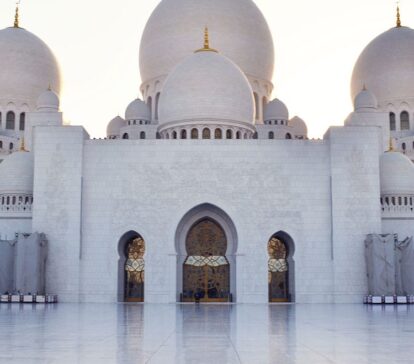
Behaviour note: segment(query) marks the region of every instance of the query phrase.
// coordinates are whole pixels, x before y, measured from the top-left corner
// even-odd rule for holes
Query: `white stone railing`
[[[32,211],[33,199],[33,195],[25,194],[4,194],[0,196],[0,213],[31,213]]]
[[[381,207],[383,216],[390,217],[414,217],[414,195],[385,195],[381,197]]]

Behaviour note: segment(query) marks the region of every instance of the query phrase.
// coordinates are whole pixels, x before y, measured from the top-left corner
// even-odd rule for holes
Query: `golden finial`
[[[394,149],[393,143],[393,139],[391,136],[389,139],[389,148],[388,152],[392,152],[396,151]]]
[[[23,136],[21,140],[20,151],[23,152],[27,152],[27,150],[25,148],[25,141]]]
[[[207,51],[214,52],[218,53],[218,51],[212,48],[210,48],[209,35],[209,31],[207,25],[204,30],[204,44],[203,48],[196,50],[196,53],[201,52]]]
[[[400,11],[399,2],[397,2],[397,18],[396,27],[398,28],[402,26],[401,24],[401,20]]]
[[[19,8],[20,0],[16,3],[15,15],[14,26],[14,28],[19,28]]]

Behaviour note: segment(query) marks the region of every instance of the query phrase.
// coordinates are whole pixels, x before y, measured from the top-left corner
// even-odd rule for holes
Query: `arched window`
[[[125,287],[124,289],[125,301],[130,302],[144,302],[144,281],[145,263],[144,259],[145,249],[145,242],[141,236],[136,236],[129,241],[126,246],[125,255],[126,260],[124,268],[125,272]]]
[[[122,137],[122,139],[129,139],[129,137],[128,133],[124,133]]]
[[[152,99],[150,96],[147,101],[147,104],[149,108],[151,117],[152,119]]]
[[[256,119],[259,119],[260,115],[259,100],[258,94],[255,92],[254,91],[254,96],[256,112]]]
[[[10,130],[14,130],[15,128],[15,113],[11,111],[10,110],[7,114],[6,119],[6,129]]]
[[[158,120],[159,114],[158,110],[159,108],[159,101],[160,97],[160,93],[159,91],[156,95],[155,104],[155,120]]]
[[[402,149],[405,153],[406,149],[406,143],[402,143]]]
[[[177,132],[175,131],[173,131],[172,135],[172,139],[177,139]]]
[[[242,132],[238,131],[236,133],[236,139],[241,139],[241,133]]]
[[[272,237],[268,243],[268,257],[269,255],[268,266],[269,302],[278,302],[289,301],[289,266],[288,259],[289,253],[288,248],[282,240],[276,237]]]
[[[269,133],[269,137],[268,135],[269,139],[274,139],[274,133],[275,132],[271,131]]]
[[[0,141],[0,149],[4,148],[3,147],[3,141]]]
[[[211,138],[211,134],[210,129],[206,128],[204,128],[202,134],[202,138],[205,139],[209,139]]]
[[[181,133],[181,139],[187,139],[187,134],[186,130],[182,130]]]
[[[146,134],[143,130],[140,134],[140,139],[146,139]]]
[[[226,139],[232,139],[232,132],[229,128],[226,132]]]
[[[222,139],[222,130],[218,128],[216,129],[215,130],[215,139]]]
[[[287,133],[286,135],[286,139],[292,139],[292,137],[290,133]]]
[[[0,111],[0,128],[2,124],[2,114]]]
[[[391,112],[389,114],[390,125],[390,129],[391,131],[395,131],[396,129],[396,117],[395,113]]]
[[[191,130],[191,139],[198,139],[198,129],[194,128]]]
[[[14,146],[13,143],[10,143],[9,146],[9,150],[13,150]]]
[[[20,131],[24,131],[25,129],[25,113],[21,113],[20,116],[19,125],[19,129]]]
[[[410,128],[410,124],[409,115],[407,111],[403,111],[400,116],[400,122],[401,130],[409,130]]]

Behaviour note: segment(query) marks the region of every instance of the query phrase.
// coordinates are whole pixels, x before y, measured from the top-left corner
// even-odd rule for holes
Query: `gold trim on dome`
[[[204,52],[214,52],[218,53],[218,51],[216,49],[210,48],[209,35],[208,27],[205,27],[204,32],[204,44],[203,48],[196,50],[195,53]]]

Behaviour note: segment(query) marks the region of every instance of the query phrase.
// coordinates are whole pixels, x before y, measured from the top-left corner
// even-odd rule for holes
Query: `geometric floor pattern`
[[[190,304],[183,305],[97,304],[63,304],[43,306],[1,304],[0,309],[0,363],[139,363],[195,363],[221,364],[230,363],[263,364],[269,363],[298,364],[322,364],[326,363],[357,364],[414,363],[414,306],[315,305],[203,305],[197,306]]]

